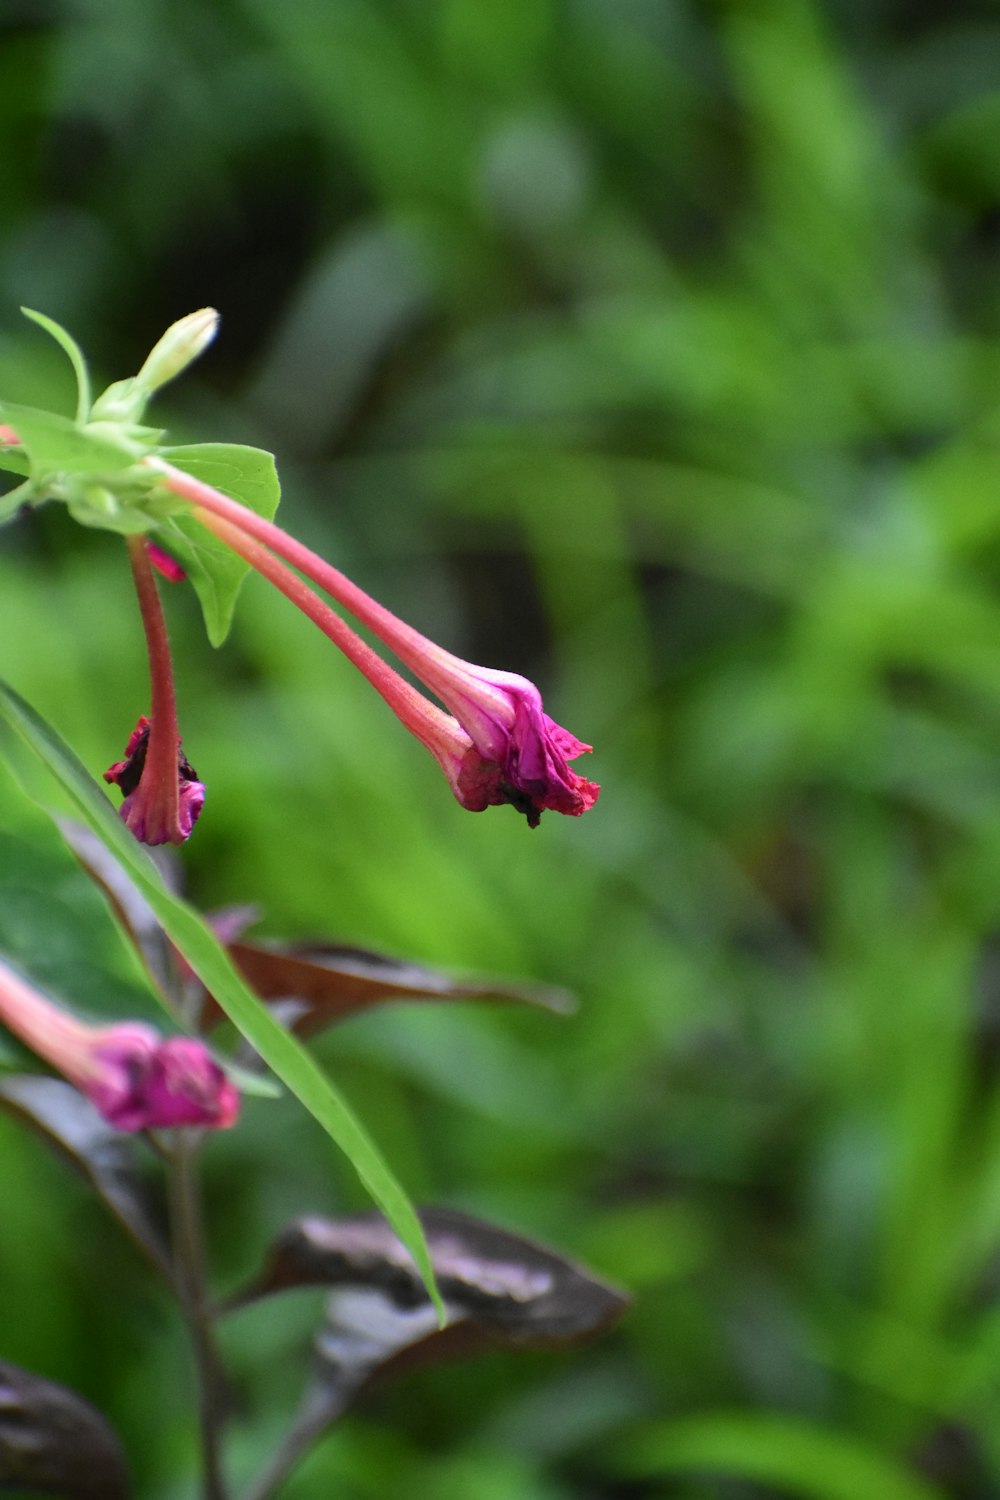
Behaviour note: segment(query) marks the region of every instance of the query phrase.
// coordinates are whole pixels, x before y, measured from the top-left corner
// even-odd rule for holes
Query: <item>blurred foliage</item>
[[[186,590],[168,598],[187,751],[210,788],[206,815],[183,859],[197,901],[259,901],[265,935],[337,936],[436,963],[571,985],[583,999],[576,1018],[399,1007],[350,1023],[317,1048],[417,1198],[459,1205],[548,1238],[634,1290],[637,1306],[615,1336],[590,1350],[419,1376],[373,1401],[320,1449],[285,1494],[439,1500],[730,1500],[777,1495],[981,1499],[1000,1496],[1000,1077],[1000,278],[1000,18],[994,5],[800,0],[283,0],[9,0],[1,15],[0,391],[15,401],[72,400],[62,356],[16,313],[21,302],[59,318],[99,359],[98,381],[128,374],[170,319],[209,302],[224,313],[220,343],[158,409],[177,439],[254,441],[278,454],[286,522],[422,630],[465,656],[539,679],[553,716],[593,743],[602,802],[580,823],[548,815],[534,835],[507,810],[463,814],[432,765],[315,631],[252,581],[224,651],[211,653]],[[0,1354],[77,1387],[123,1430],[146,1497],[182,1496],[164,1477],[189,1461],[184,1352],[164,1305],[110,1222],[39,1148],[0,1121]],[[144,651],[120,547],[46,512],[2,536],[0,672],[57,724],[96,772],[119,755],[146,693]],[[245,1126],[209,1153],[218,1263],[233,1280],[289,1214],[356,1206],[356,1190],[295,1107],[251,1100]],[[316,1305],[293,1298],[234,1323],[240,1465],[252,1472],[289,1406]]]

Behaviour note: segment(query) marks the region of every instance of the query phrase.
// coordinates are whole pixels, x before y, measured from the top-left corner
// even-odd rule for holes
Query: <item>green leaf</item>
[[[111,473],[130,467],[144,451],[141,445],[116,432],[111,424],[82,426],[69,419],[41,409],[0,401],[0,420],[13,427],[30,459],[32,475],[41,476],[58,473],[81,473],[92,475]]]
[[[167,890],[157,866],[116,815],[106,797],[67,744],[13,689],[0,680],[0,712],[32,749],[71,798],[84,819],[137,886],[181,954],[251,1045],[350,1159],[360,1179],[414,1259],[443,1322],[444,1314],[424,1236],[413,1207],[368,1134],[307,1051],[271,1016],[264,1005],[249,991],[210,928],[190,906]]]
[[[30,473],[31,469],[30,461],[26,453],[22,448],[5,444],[0,444],[0,469],[27,477]]]
[[[41,988],[63,997],[95,1017],[156,1019],[159,1000],[131,943],[126,940],[103,894],[83,869],[48,816],[39,809],[0,762],[0,951]]]
[[[91,402],[90,381],[85,359],[81,350],[67,330],[46,315],[22,306],[21,311],[25,317],[34,322],[50,335],[60,346],[67,355],[73,368],[76,379],[78,396],[76,419],[77,423],[83,423],[89,414]]]
[[[161,528],[159,535],[168,549],[184,567],[200,599],[210,643],[220,646],[229,633],[238,594],[250,566],[190,516],[178,513]],[[280,484],[272,455],[264,450],[235,444],[202,444],[161,449],[162,458],[269,520],[274,517],[280,498]]]
[[[789,1492],[799,1500],[856,1500],[862,1496],[877,1496],[879,1500],[943,1500],[939,1490],[882,1452],[849,1433],[837,1432],[798,1418],[773,1417],[763,1414],[724,1413],[664,1423],[636,1439],[621,1456],[626,1473],[637,1476],[698,1472],[735,1476]]]

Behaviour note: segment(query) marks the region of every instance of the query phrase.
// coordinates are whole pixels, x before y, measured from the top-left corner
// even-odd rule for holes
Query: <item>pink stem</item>
[[[163,476],[167,487],[172,493],[189,500],[263,543],[277,555],[305,573],[389,646],[423,681],[428,681],[429,652],[440,657],[446,655],[425,637],[376,601],[338,569],[274,524],[208,485],[159,459],[150,457],[143,461],[145,467],[154,469]],[[234,545],[228,534],[227,544]],[[456,658],[448,658],[460,666]]]
[[[452,752],[461,755],[469,746],[468,739],[452,717],[431,702],[389,666],[356,633],[299,578],[247,534],[252,528],[243,524],[244,516],[253,514],[234,502],[225,501],[241,518],[238,526],[224,518],[221,504],[209,508],[196,501],[196,519],[272,583],[316,625],[360,671],[415,737],[436,755],[445,741]],[[312,558],[310,551],[293,542],[293,548]],[[260,525],[276,533],[280,530],[261,520]],[[209,490],[216,501],[226,499]]]

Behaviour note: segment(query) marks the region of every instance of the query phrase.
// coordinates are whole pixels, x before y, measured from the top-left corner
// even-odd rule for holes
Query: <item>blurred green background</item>
[[[547,814],[534,834],[509,809],[464,814],[432,764],[327,642],[259,580],[247,585],[230,642],[213,654],[188,590],[168,595],[186,750],[210,789],[205,816],[183,858],[197,902],[259,901],[265,937],[327,936],[463,969],[570,985],[582,1001],[573,1017],[399,1006],[331,1032],[317,1048],[417,1200],[458,1206],[550,1240],[632,1290],[636,1304],[616,1334],[571,1355],[501,1356],[404,1382],[369,1401],[282,1492],[291,1500],[640,1500],[644,1499],[990,1500],[1000,1495],[1000,21],[997,4],[827,0],[7,0],[0,11],[0,390],[10,400],[72,402],[69,367],[17,308],[36,306],[70,326],[106,381],[133,372],[169,320],[208,303],[224,314],[219,343],[154,410],[177,440],[250,440],[278,454],[285,522],[422,631],[466,657],[534,677],[553,716],[597,748],[578,768],[604,784],[598,808],[579,822]],[[39,1145],[0,1121],[0,1354],[82,1389],[123,1431],[144,1497],[173,1500],[192,1494],[187,1358],[170,1310],[98,1206]],[[51,511],[2,534],[0,672],[57,724],[96,773],[118,757],[147,693],[143,644],[121,547]],[[290,1214],[360,1206],[361,1192],[300,1110],[258,1101],[207,1160],[219,1281],[229,1286]],[[252,1472],[290,1407],[318,1302],[299,1294],[232,1325],[240,1383],[234,1467]]]

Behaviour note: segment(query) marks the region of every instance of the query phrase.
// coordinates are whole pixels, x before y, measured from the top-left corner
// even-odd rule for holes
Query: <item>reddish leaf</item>
[[[165,1236],[160,1231],[136,1167],[134,1140],[109,1126],[86,1097],[63,1080],[41,1075],[14,1075],[0,1079],[0,1106],[29,1127],[79,1172],[89,1183],[136,1244],[169,1284],[172,1280],[171,1264]]]
[[[75,1392],[0,1360],[0,1490],[13,1488],[33,1494],[49,1494],[73,1500],[127,1500],[132,1492],[120,1443],[103,1416]]]
[[[251,987],[264,999],[287,1001],[291,1029],[301,1036],[309,1036],[352,1014],[387,1001],[441,1001],[470,1000],[526,1003],[562,1013],[572,1009],[573,999],[566,991],[550,987],[457,979],[437,970],[354,947],[316,944],[307,947],[267,948],[241,942],[231,943],[229,952]],[[210,999],[203,1015],[203,1026],[215,1024],[222,1016]]]
[[[326,1320],[317,1337],[315,1367],[291,1432],[247,1500],[264,1500],[316,1440],[376,1381],[429,1364],[466,1358],[500,1347],[544,1348],[576,1342],[610,1327],[628,1306],[626,1296],[549,1249],[461,1213],[433,1208],[420,1214],[449,1321],[441,1329],[405,1249],[376,1213],[339,1220],[304,1218],[293,1221],[272,1244],[260,1277],[230,1305],[241,1306],[276,1292],[304,1286],[331,1285],[338,1288],[327,1300]]]

